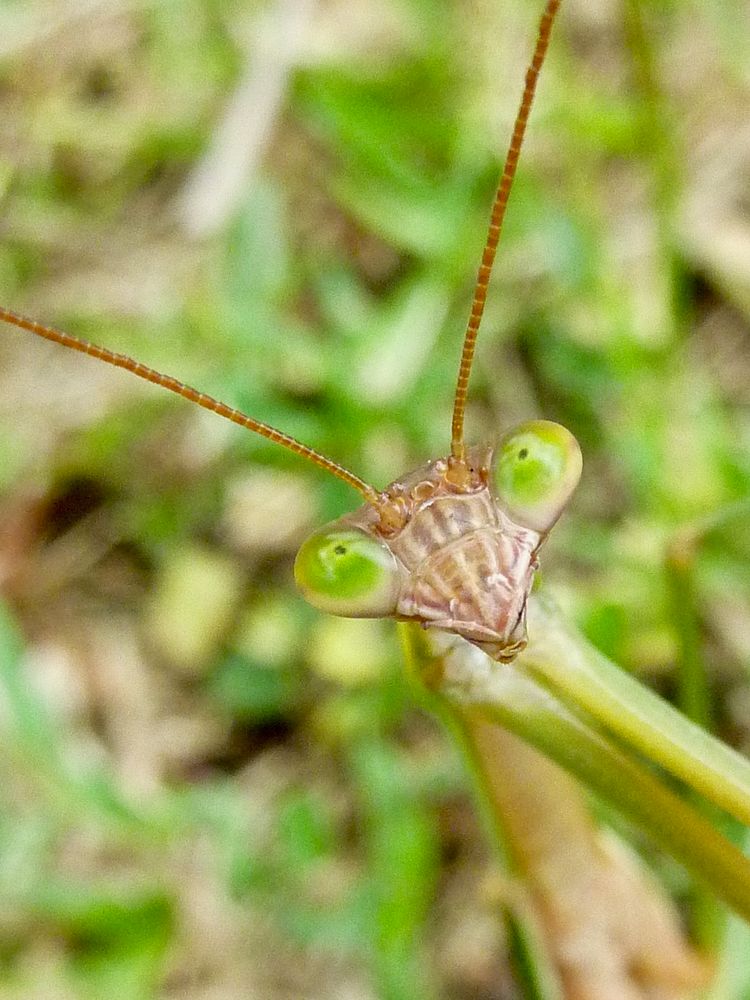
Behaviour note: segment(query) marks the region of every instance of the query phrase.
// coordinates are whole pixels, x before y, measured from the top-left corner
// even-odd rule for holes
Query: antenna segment
[[[536,88],[538,78],[548,47],[553,22],[562,0],[548,0],[540,22],[534,53],[526,73],[524,90],[515,121],[503,171],[495,197],[486,241],[479,269],[459,367],[452,422],[451,454],[460,463],[465,461],[464,420],[468,386],[477,336],[485,305],[490,277],[500,237],[507,204],[517,167],[524,135]]]
[[[0,306],[0,320],[32,333],[40,337],[95,358],[115,367],[123,369],[146,381],[162,387],[240,426],[250,430],[282,446],[346,482],[361,494],[367,502],[379,506],[381,497],[375,489],[351,472],[288,435],[277,430],[271,426],[255,419],[234,408],[171,377],[146,366],[126,355],[117,353],[38,322]]]

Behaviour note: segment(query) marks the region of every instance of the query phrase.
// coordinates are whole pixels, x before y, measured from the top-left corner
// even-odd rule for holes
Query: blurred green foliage
[[[500,995],[502,939],[475,957],[491,905],[475,890],[490,857],[480,843],[454,750],[411,705],[390,626],[320,619],[292,592],[291,557],[308,529],[351,508],[351,493],[269,443],[9,329],[2,338],[0,567],[9,611],[0,629],[0,997],[221,997],[376,996],[387,1000]],[[267,142],[224,223],[203,239],[192,237],[185,184],[208,147],[225,108],[290,5],[178,0],[117,5],[31,2],[0,5],[0,285],[5,302],[175,375],[317,447],[379,486],[446,449],[459,349],[488,212],[538,15],[528,4],[480,3],[367,0],[312,8],[286,73]],[[555,35],[511,203],[473,374],[469,435],[482,439],[527,416],[561,420],[580,438],[586,459],[582,489],[545,553],[545,574],[563,603],[604,651],[677,697],[704,676],[699,705],[729,740],[748,745],[749,522],[720,516],[682,555],[691,602],[676,597],[665,557],[677,529],[747,497],[750,480],[750,225],[741,195],[747,168],[747,9],[734,1],[632,3],[593,11],[571,5]],[[727,1000],[748,995],[747,969],[724,991]],[[256,131],[254,91],[245,96],[246,132]],[[727,938],[738,957],[748,943]]]

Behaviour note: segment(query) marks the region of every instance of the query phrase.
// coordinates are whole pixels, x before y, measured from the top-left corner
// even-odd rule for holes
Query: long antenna
[[[100,360],[115,367],[123,369],[147,381],[162,387],[238,425],[248,429],[286,448],[346,482],[361,494],[367,502],[379,506],[382,498],[375,489],[351,472],[288,435],[234,408],[171,377],[148,367],[123,354],[117,353],[39,322],[0,306],[0,320],[32,333],[40,337]]]
[[[507,204],[517,167],[519,156],[539,74],[547,51],[553,22],[561,0],[548,0],[540,22],[534,53],[526,73],[524,90],[515,121],[503,171],[493,205],[488,233],[481,260],[463,346],[457,382],[452,422],[451,454],[455,459],[463,464],[465,457],[465,446],[463,437],[465,409],[469,379],[474,355],[476,341],[485,305],[490,277],[500,237]]]

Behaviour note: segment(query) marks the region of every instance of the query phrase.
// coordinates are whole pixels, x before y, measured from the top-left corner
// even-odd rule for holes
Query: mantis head
[[[467,464],[467,478],[455,480],[456,463],[450,458],[442,458],[391,484],[378,500],[314,533],[301,547],[295,563],[295,578],[304,597],[318,609],[346,617],[393,617],[452,630],[501,660],[509,660],[525,645],[525,609],[541,545],[568,502],[580,478],[582,463],[580,448],[572,434],[559,424],[540,420],[524,423],[505,434],[495,446],[471,451]]]

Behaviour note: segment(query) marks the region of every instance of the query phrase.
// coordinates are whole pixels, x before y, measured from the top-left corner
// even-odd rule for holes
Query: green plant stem
[[[678,645],[678,703],[680,708],[690,719],[707,729],[711,728],[711,706],[704,660],[702,653],[700,601],[695,578],[696,564],[702,544],[717,531],[736,521],[746,520],[750,515],[750,499],[744,498],[736,502],[727,504],[681,527],[671,538],[666,547],[664,559],[665,575],[670,598],[671,613]]]
[[[700,607],[695,578],[697,548],[703,535],[689,526],[676,532],[666,547],[664,557],[664,574],[669,603],[669,610],[676,646],[676,704],[689,719],[708,731],[713,729],[711,694],[703,651]],[[693,937],[706,952],[716,952],[723,932],[726,916],[711,893],[696,885],[685,902],[689,912],[690,925]],[[716,812],[716,808],[696,801],[697,808]]]
[[[742,916],[750,920],[750,863],[743,854],[645,767],[581,718],[574,714],[541,685],[515,668],[497,664],[476,648],[453,636],[434,632],[428,637],[412,627],[408,634],[413,672],[431,690],[465,712],[476,712],[515,733],[573,774],[650,834],[662,846]]]
[[[664,561],[665,575],[670,601],[670,608],[677,646],[678,663],[677,676],[677,704],[687,717],[705,729],[711,729],[710,695],[702,649],[700,622],[694,576],[695,555],[692,539],[680,533],[668,547]]]
[[[530,643],[517,662],[530,676],[535,677],[564,699],[587,711],[594,719],[631,748],[636,750],[745,823],[750,826],[750,762],[692,722],[597,651],[575,630],[563,623],[558,612],[546,598],[534,595],[529,602],[528,612]]]
[[[669,333],[672,338],[679,330],[689,328],[686,318],[687,301],[683,291],[685,280],[684,267],[676,250],[674,224],[680,192],[684,185],[681,177],[682,163],[675,141],[674,116],[670,114],[667,97],[659,82],[658,61],[658,33],[648,21],[649,14],[639,0],[626,0],[622,8],[624,38],[631,58],[631,69],[641,128],[639,138],[643,165],[650,173],[651,205],[658,243],[658,259],[664,262],[669,288]]]

